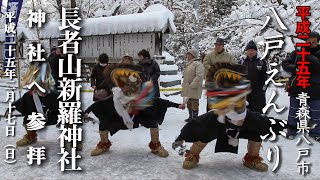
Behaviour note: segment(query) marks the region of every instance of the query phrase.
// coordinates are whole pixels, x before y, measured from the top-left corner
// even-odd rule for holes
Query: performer
[[[151,152],[161,157],[167,157],[168,153],[161,144],[159,138],[159,125],[161,125],[168,107],[174,107],[184,109],[185,105],[181,105],[159,98],[154,98],[154,91],[152,81],[148,81],[142,84],[142,80],[140,77],[141,67],[136,65],[118,64],[112,71],[111,76],[110,76],[115,86],[112,90],[114,94],[106,99],[98,101],[91,105],[85,112],[85,117],[88,117],[89,112],[93,112],[100,122],[99,127],[100,137],[101,139],[94,150],[92,150],[91,155],[94,156],[100,155],[109,150],[111,143],[108,137],[109,132],[112,135],[122,129],[131,129],[139,127],[139,123],[146,128],[150,128],[151,141],[149,145]]]
[[[271,127],[276,134],[277,134],[284,129],[280,120],[273,120],[277,123],[271,126],[271,118],[263,116],[256,112],[253,112],[246,108],[246,95],[250,93],[250,82],[245,79],[246,69],[243,65],[234,65],[226,63],[217,63],[210,68],[206,79],[208,92],[207,95],[209,99],[209,106],[212,110],[198,117],[194,118],[182,128],[181,133],[172,145],[174,149],[182,145],[184,141],[187,142],[194,142],[190,149],[186,152],[183,164],[183,168],[188,169],[194,168],[199,161],[201,152],[210,141],[217,139],[215,151],[218,152],[228,152],[237,153],[238,148],[239,138],[248,139],[248,151],[243,159],[243,163],[245,166],[258,171],[267,171],[268,165],[262,162],[263,159],[259,156],[259,152],[262,142],[261,135],[270,135],[269,129]]]
[[[51,71],[49,63],[45,61],[34,61],[30,63],[30,67],[27,72],[23,79],[23,85],[29,85],[35,82],[36,84],[33,85],[28,92],[27,92],[19,99],[12,105],[16,107],[11,109],[12,111],[16,110],[20,112],[24,117],[23,125],[26,129],[27,133],[22,139],[16,142],[16,146],[26,146],[31,144],[37,141],[37,134],[35,130],[29,130],[34,128],[36,125],[35,123],[31,122],[29,116],[36,113],[43,115],[45,123],[44,125],[55,125],[57,122],[59,111],[58,112],[59,104],[57,100],[58,96],[54,91],[55,82],[51,74]],[[41,58],[45,58],[46,55],[43,51],[41,54]],[[33,47],[37,47],[37,43],[33,43]],[[7,109],[6,116],[8,113]]]

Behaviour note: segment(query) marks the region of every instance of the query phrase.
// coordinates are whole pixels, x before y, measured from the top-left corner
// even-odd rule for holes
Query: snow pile
[[[160,75],[160,79],[159,77],[160,82],[170,82],[180,80],[182,79],[182,75],[180,74],[176,74],[178,75]]]
[[[101,9],[99,9],[95,12],[95,16],[96,18],[101,17],[107,17],[111,16],[113,12],[109,10],[104,10],[100,8]]]
[[[166,57],[165,58],[165,61],[175,61],[175,58],[168,53],[169,52],[163,51],[162,52],[162,56]]]
[[[160,71],[172,71],[176,70],[177,71],[178,70],[178,66],[176,65],[172,65],[160,64]]]

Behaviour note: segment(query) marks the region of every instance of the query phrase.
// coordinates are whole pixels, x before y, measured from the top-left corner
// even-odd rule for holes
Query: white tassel
[[[132,117],[130,117],[130,116],[121,103],[121,97],[124,96],[122,90],[118,87],[116,87],[112,89],[114,95],[113,96],[114,106],[116,110],[116,111],[121,118],[122,116],[123,122],[127,127],[130,130],[134,129],[133,128],[133,120],[134,116]]]
[[[45,76],[46,76],[47,63],[42,63],[40,71],[41,75],[41,77],[40,75],[42,83],[44,83],[46,78]]]
[[[237,121],[244,120],[247,114],[247,109],[245,109],[245,111],[241,113],[238,113],[233,110],[229,111],[226,115],[229,119],[233,121]]]
[[[218,122],[222,123],[223,125],[225,122],[225,115],[218,115],[218,119],[217,117]]]

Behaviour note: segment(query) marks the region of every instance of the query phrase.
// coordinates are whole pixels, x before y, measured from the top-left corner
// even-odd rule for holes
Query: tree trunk
[[[57,4],[59,8],[59,11],[60,19],[62,19],[62,7],[61,0],[56,0]]]
[[[71,0],[71,8],[75,8],[76,6],[76,0]]]

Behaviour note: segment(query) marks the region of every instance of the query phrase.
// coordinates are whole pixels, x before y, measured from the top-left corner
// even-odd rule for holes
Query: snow
[[[94,13],[96,18],[101,17],[107,17],[112,16],[112,15],[119,6],[121,5],[120,0],[118,0],[118,2],[117,0],[111,8],[111,10],[105,10],[101,8],[100,8]]]
[[[176,74],[178,75],[160,75],[159,81],[162,82],[170,82],[178,80],[181,80],[182,79],[182,75],[180,74]]]
[[[101,17],[107,17],[111,16],[113,12],[109,10],[98,9],[95,13],[95,16],[96,18]]]
[[[0,156],[2,160],[0,161],[1,177],[2,180],[21,179],[48,179],[53,180],[68,179],[72,180],[91,179],[135,179],[139,180],[150,179],[178,179],[195,180],[216,179],[220,180],[225,179],[257,179],[261,180],[280,179],[318,179],[320,173],[317,169],[320,162],[316,152],[320,152],[320,146],[315,142],[309,138],[314,145],[309,147],[307,144],[296,145],[296,140],[287,140],[281,137],[276,142],[264,142],[260,154],[269,166],[269,171],[264,173],[251,170],[242,165],[242,159],[246,151],[247,140],[240,140],[239,155],[228,153],[214,153],[215,141],[210,142],[200,155],[200,161],[197,167],[192,170],[186,170],[182,168],[183,157],[179,156],[178,153],[171,148],[171,144],[182,128],[188,115],[187,109],[183,110],[170,108],[165,117],[164,123],[160,127],[160,139],[162,144],[169,152],[169,157],[165,158],[161,158],[154,155],[150,152],[148,145],[150,138],[148,129],[142,127],[129,131],[121,131],[109,138],[113,143],[109,152],[99,156],[95,157],[90,156],[90,151],[95,147],[99,140],[98,128],[98,124],[85,123],[83,127],[84,137],[84,147],[83,151],[79,153],[82,159],[77,163],[84,170],[75,172],[61,172],[59,160],[61,156],[59,144],[57,138],[61,131],[54,126],[48,127],[48,140],[39,139],[32,147],[46,147],[46,159],[41,166],[34,165],[30,167],[27,163],[27,151],[28,147],[20,147],[16,149],[16,158],[17,162],[13,164],[7,164],[3,161],[5,158],[5,153],[4,149],[0,151]],[[5,137],[5,131],[6,121],[0,121],[0,147],[12,144],[23,136],[25,132],[22,126],[22,117],[18,117],[17,121],[15,137]],[[304,157],[303,160],[312,164],[311,169],[311,173],[305,176],[299,174],[296,160],[298,156],[298,148],[310,147],[311,151],[310,157]],[[271,163],[266,158],[269,147],[275,152],[274,145],[279,146],[281,152],[280,157],[280,163],[277,172],[271,172],[275,162]],[[288,98],[280,88],[274,88],[280,93],[276,101],[279,106],[288,105]],[[82,101],[84,108],[88,107],[92,102],[92,93],[83,93]],[[166,97],[162,95],[162,98],[168,99],[181,104],[182,99],[179,95]],[[202,96],[200,103],[200,114],[205,113],[206,103],[205,96]],[[2,102],[4,98],[5,90],[1,88],[0,93]],[[286,108],[286,113],[276,116],[286,118],[287,112]],[[270,96],[271,91],[269,89],[266,97]],[[2,114],[5,111],[1,109]],[[187,144],[188,148],[191,144]]]
[[[174,64],[175,65],[172,65],[160,64],[160,71],[169,71],[178,70],[178,66]]]
[[[169,52],[163,51],[162,52],[162,56],[166,57],[165,58],[165,61],[175,61],[175,58],[168,53]]]
[[[176,28],[173,21],[173,16],[172,12],[167,9],[165,10],[160,10],[154,11],[159,8],[155,8],[146,12],[137,14],[122,15],[107,17],[93,18],[85,19],[81,21],[81,27],[80,35],[83,36],[104,35],[115,34],[138,33],[155,32],[160,32],[164,33],[169,27],[170,32],[173,33],[176,31]],[[61,24],[61,22],[49,22],[42,28],[40,33],[40,37],[45,39],[52,38],[59,38],[61,33],[58,28]],[[158,4],[149,7],[155,6],[159,7]]]
[[[32,40],[36,40],[38,39],[34,33],[33,33],[28,29],[22,26],[18,26],[17,29],[17,39],[20,40],[23,36],[25,39]],[[4,42],[5,40],[5,31],[4,29],[0,29],[0,42]]]
[[[152,12],[161,11],[168,11],[172,12],[166,8],[166,7],[161,4],[154,4],[148,7],[144,10],[144,13]]]

